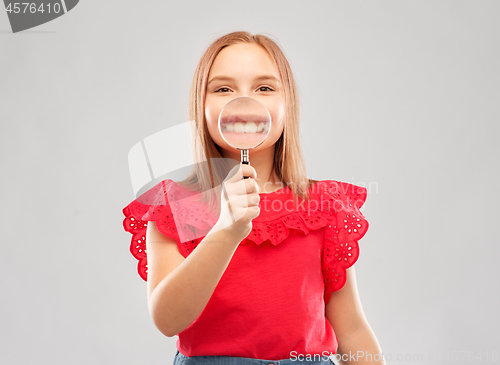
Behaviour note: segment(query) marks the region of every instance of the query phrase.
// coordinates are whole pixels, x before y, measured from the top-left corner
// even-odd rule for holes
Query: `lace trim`
[[[322,265],[323,275],[325,279],[325,303],[329,302],[331,292],[338,291],[345,285],[346,279],[346,269],[352,266],[357,260],[359,256],[359,250],[358,241],[366,234],[369,224],[363,215],[359,210],[366,200],[367,194],[366,188],[347,183],[334,181],[329,181],[325,186],[325,194],[330,197],[329,201],[333,203],[332,213],[334,213],[331,221],[325,228],[325,241],[323,253]]]
[[[324,247],[322,257],[322,269],[325,280],[325,301],[329,302],[329,294],[342,288],[346,281],[346,270],[356,262],[359,256],[358,242],[365,234],[368,228],[368,222],[359,210],[366,200],[367,194],[366,188],[343,182],[325,180],[317,183],[313,188],[310,200],[315,202],[315,209],[310,208],[311,204],[304,210],[290,212],[277,218],[268,219],[260,221],[257,217],[252,223],[253,227],[251,232],[241,244],[251,241],[258,245],[269,240],[273,245],[277,245],[288,237],[291,228],[307,234],[312,230],[324,228]],[[130,251],[138,261],[138,272],[143,279],[147,281],[147,266],[146,237],[147,221],[155,221],[158,229],[161,233],[175,240],[182,255],[186,257],[195,249],[218,219],[207,212],[177,189],[171,180],[166,180],[156,186],[155,205],[141,204],[135,200],[123,209],[125,230],[133,234]],[[276,199],[289,197],[289,195],[275,194]],[[165,196],[167,196],[172,205],[165,203]],[[176,209],[176,213],[172,215],[171,206]]]
[[[133,202],[122,210],[125,217],[123,224],[125,231],[130,232],[132,236],[130,247],[130,251],[134,257],[138,260],[138,267],[137,265],[138,272],[142,279],[147,280],[147,262],[146,239],[147,222],[136,218],[132,213],[130,208]]]

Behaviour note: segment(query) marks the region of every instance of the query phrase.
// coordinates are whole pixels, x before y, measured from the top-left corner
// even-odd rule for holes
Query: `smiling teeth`
[[[235,124],[234,122],[234,132],[239,133],[243,133],[245,132],[245,128],[244,124],[240,122],[236,122]]]
[[[262,122],[257,125],[255,122],[248,122],[246,123],[236,122],[233,124],[228,124],[223,127],[222,126],[222,131],[234,132],[239,133],[262,133],[264,130],[264,123]]]
[[[245,128],[245,133],[256,133],[257,131],[257,125],[255,123],[251,122],[250,123],[246,123]]]

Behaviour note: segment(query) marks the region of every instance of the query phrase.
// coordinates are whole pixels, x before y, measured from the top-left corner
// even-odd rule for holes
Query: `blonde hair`
[[[309,199],[308,189],[318,180],[308,179],[305,165],[299,142],[299,101],[297,88],[291,68],[283,52],[277,43],[268,37],[260,34],[253,35],[245,31],[237,31],[222,36],[215,40],[206,50],[200,59],[194,74],[190,91],[188,117],[193,122],[193,151],[195,164],[191,175],[180,183],[192,190],[204,192],[202,200],[210,205],[214,204],[215,194],[204,194],[209,191],[220,193],[216,188],[220,187],[230,170],[230,166],[224,164],[224,169],[213,168],[212,159],[222,161],[222,156],[219,148],[212,139],[209,133],[205,116],[205,105],[208,76],[215,59],[221,50],[228,46],[239,43],[257,44],[265,49],[273,60],[279,72],[284,89],[285,106],[284,131],[275,144],[273,168],[283,187],[288,185],[296,198]]]

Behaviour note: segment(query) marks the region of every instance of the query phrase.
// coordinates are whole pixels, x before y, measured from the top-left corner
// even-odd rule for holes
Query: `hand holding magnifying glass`
[[[263,104],[252,98],[246,97],[240,97],[229,102],[222,110],[219,116],[218,125],[221,136],[228,145],[234,148],[241,150],[241,163],[249,166],[249,150],[256,148],[263,143],[268,136],[271,129],[271,118],[270,114]],[[225,182],[222,185],[223,192],[227,207],[227,215],[224,207],[221,213],[220,224],[225,227],[230,226],[234,230],[234,234],[241,239],[245,238],[250,232],[251,228],[251,220],[259,215],[259,203],[258,188],[255,183],[253,189],[251,181],[246,181],[243,185],[237,182],[235,183],[231,181],[235,176],[229,176],[227,182],[232,183],[230,195],[227,191]],[[238,199],[235,202],[236,206],[232,207],[230,197],[234,195],[247,195],[249,201]],[[234,187],[237,183],[241,187],[245,186],[245,191],[233,192]],[[250,176],[243,176],[245,180]]]

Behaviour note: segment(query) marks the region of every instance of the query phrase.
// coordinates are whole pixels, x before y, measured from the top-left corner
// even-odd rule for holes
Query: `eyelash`
[[[263,86],[258,89],[265,88],[266,88],[270,90],[270,91],[274,91],[273,89],[267,86]],[[229,89],[226,87],[222,87],[213,92],[217,92],[216,93],[223,89]]]

